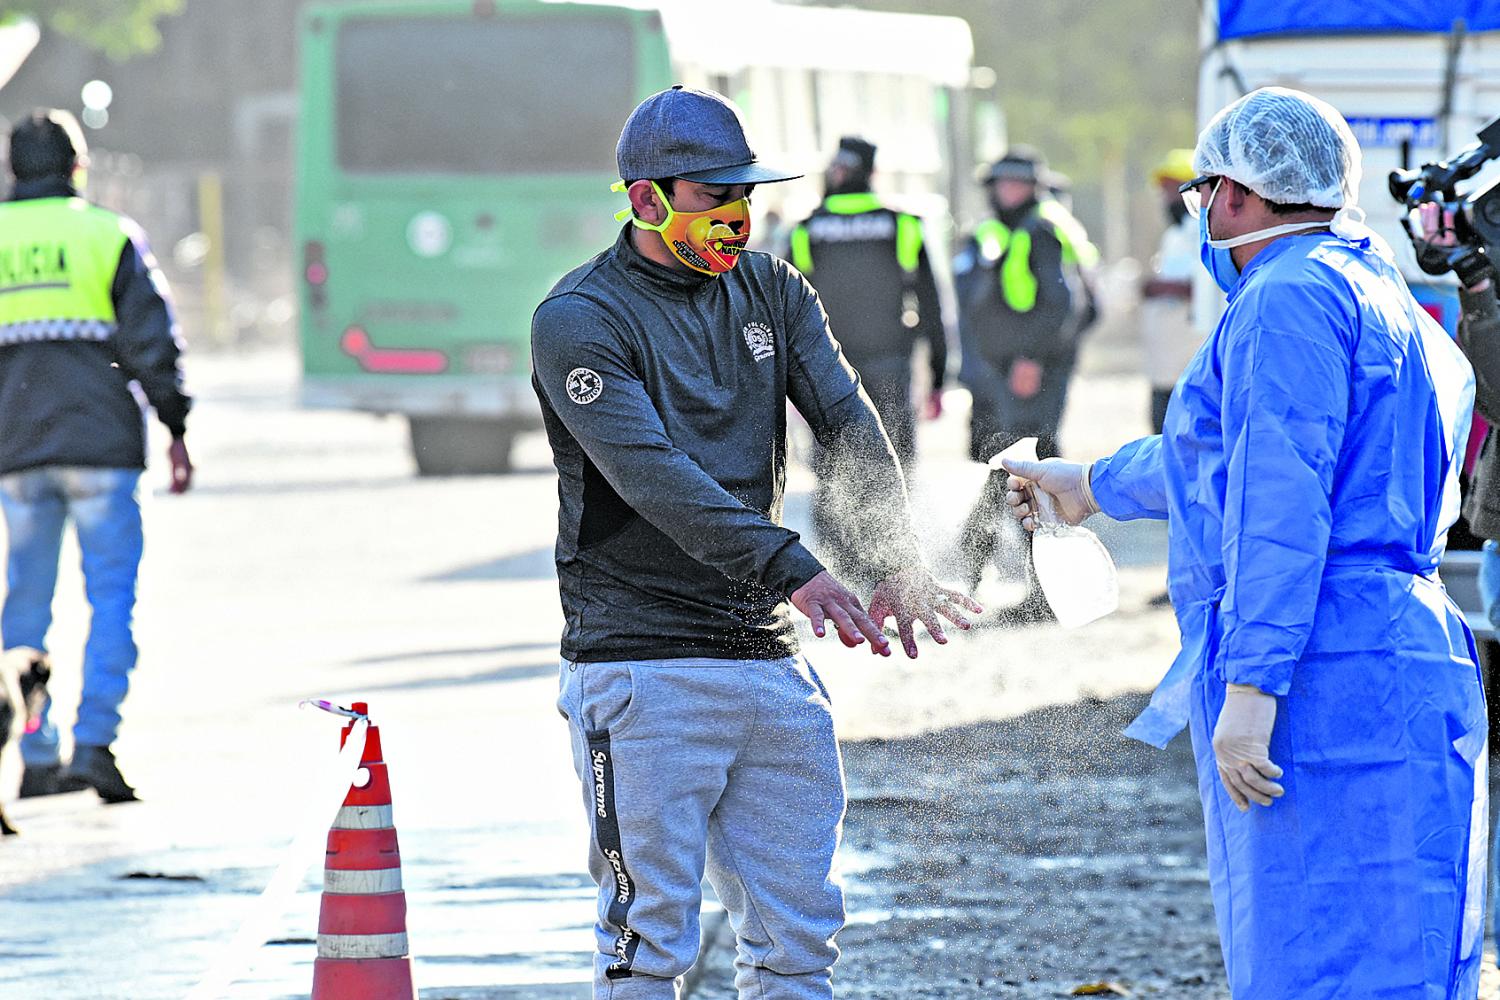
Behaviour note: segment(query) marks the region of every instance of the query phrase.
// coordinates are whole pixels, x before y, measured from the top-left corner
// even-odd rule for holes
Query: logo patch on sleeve
[[[570,399],[578,405],[589,405],[601,395],[603,386],[601,377],[592,369],[580,367],[572,370],[568,375],[566,381],[566,390]]]
[[[743,327],[743,335],[755,361],[762,361],[775,355],[775,341],[774,334],[770,327],[760,322],[751,322]]]

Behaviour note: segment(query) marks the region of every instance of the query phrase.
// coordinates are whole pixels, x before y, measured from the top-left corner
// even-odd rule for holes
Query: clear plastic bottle
[[[1032,562],[1041,589],[1059,624],[1067,628],[1076,628],[1101,618],[1117,609],[1119,598],[1117,571],[1108,550],[1090,529],[1062,523],[1050,497],[1042,491],[1031,489],[1029,503],[1036,519],[1037,528],[1033,535]],[[1008,458],[1037,462],[1036,438],[1024,438],[991,459],[991,468],[999,467]]]

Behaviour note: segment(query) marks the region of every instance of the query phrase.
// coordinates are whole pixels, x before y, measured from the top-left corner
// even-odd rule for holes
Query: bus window
[[[337,52],[337,154],[340,167],[352,173],[422,173],[501,174],[614,171],[614,138],[636,102],[631,25],[621,19],[575,17],[467,19],[455,18],[352,18],[340,27]]]

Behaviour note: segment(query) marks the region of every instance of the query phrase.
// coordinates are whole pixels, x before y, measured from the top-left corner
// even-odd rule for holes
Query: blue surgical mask
[[[1235,288],[1241,276],[1231,252],[1233,248],[1273,237],[1306,231],[1331,228],[1332,223],[1327,221],[1316,221],[1283,224],[1225,239],[1213,239],[1209,232],[1209,214],[1214,199],[1223,181],[1221,177],[1199,215],[1200,243],[1200,258],[1203,264],[1220,288],[1227,294]]]
[[[1214,246],[1209,230],[1209,218],[1211,206],[1223,181],[1220,177],[1198,217],[1200,234],[1200,259],[1218,286],[1227,294],[1237,285],[1240,275],[1229,248]]]

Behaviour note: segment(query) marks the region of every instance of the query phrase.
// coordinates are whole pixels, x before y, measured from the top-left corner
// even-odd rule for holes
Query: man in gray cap
[[[878,416],[841,354],[814,291],[781,259],[745,250],[753,186],[795,177],[757,161],[736,108],[719,94],[675,87],[646,99],[627,120],[616,151],[629,220],[614,245],[559,281],[533,319],[533,378],[559,475],[560,508],[557,568],[564,615],[559,709],[567,719],[593,833],[589,867],[599,887],[595,998],[671,998],[697,955],[701,879],[706,872],[733,918],[739,941],[737,984],[742,998],[829,998],[844,900],[832,869],[844,807],[842,771],[825,689],[799,650],[790,607],[805,615],[820,638],[831,619],[843,643],[890,655],[882,623],[893,616],[907,655],[915,658],[914,621],[945,642],[939,615],[966,629],[962,609],[981,610],[966,597],[937,586],[924,566],[910,523],[902,475]],[[867,609],[782,524],[786,403],[793,402],[824,445],[863,465],[872,490],[861,554],[881,580]]]

